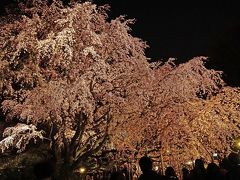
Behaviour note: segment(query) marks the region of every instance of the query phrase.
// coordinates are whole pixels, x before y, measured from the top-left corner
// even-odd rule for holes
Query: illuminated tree
[[[110,122],[117,124],[118,117],[122,112],[127,103],[131,103],[134,110],[134,104],[145,103],[140,97],[144,90],[146,80],[150,75],[150,71],[143,49],[146,45],[139,39],[128,34],[130,21],[125,21],[122,16],[107,23],[106,18],[105,7],[97,7],[90,3],[74,4],[66,8],[54,1],[51,5],[39,0],[40,1],[28,1],[19,5],[20,11],[15,14],[11,14],[1,19],[0,40],[1,51],[0,56],[0,91],[1,115],[8,126],[13,126],[19,122],[32,126],[36,126],[38,130],[45,131],[44,138],[49,139],[50,149],[59,163],[69,170],[75,170],[89,160],[102,149],[109,137],[109,130]],[[139,97],[137,101],[131,97],[138,92]],[[23,151],[22,147],[15,146]],[[7,148],[2,146],[3,151]]]
[[[172,141],[171,139],[172,135],[168,134],[170,132],[174,133],[180,131],[184,125],[182,124],[183,118],[188,119],[192,116],[192,109],[191,101],[201,101],[205,99],[209,99],[212,95],[216,94],[223,85],[219,72],[213,70],[209,70],[204,67],[205,58],[199,57],[200,58],[195,58],[186,63],[176,66],[171,58],[168,62],[163,64],[155,63],[151,65],[153,74],[152,81],[152,86],[148,89],[149,91],[146,95],[148,96],[146,106],[142,107],[138,107],[140,113],[130,116],[127,124],[123,124],[123,126],[117,134],[118,136],[125,131],[124,143],[131,143],[126,145],[125,147],[129,148],[135,151],[159,151],[161,147],[167,148],[168,141]],[[175,131],[171,131],[173,127]]]
[[[211,153],[216,152],[224,154],[229,152],[232,141],[239,132],[239,89],[225,87],[219,72],[205,68],[204,63],[207,59],[203,57],[198,57],[177,66],[172,58],[164,63],[148,63],[144,53],[145,43],[129,34],[130,29],[128,25],[134,22],[121,17],[107,22],[106,7],[97,7],[90,3],[75,3],[66,7],[55,1],[51,3],[39,0],[29,1],[19,4],[15,10],[8,10],[8,15],[0,18],[0,100],[1,134],[0,149],[4,152],[17,149],[19,153],[34,147],[30,141],[37,141],[46,144],[60,167],[69,172],[89,163],[105,152],[114,149],[123,162],[128,159],[135,161],[144,154],[163,159],[162,162],[178,166],[174,162],[184,164],[193,158],[202,156],[207,160],[211,160]]]
[[[158,63],[153,64],[154,79],[151,91],[148,93],[149,97],[148,106],[144,107],[139,115],[121,126],[119,131],[118,136],[125,131],[125,137],[117,139],[125,143],[118,143],[118,147],[123,150],[129,149],[126,156],[134,162],[144,154],[148,154],[156,160],[161,161],[161,157],[164,166],[171,165],[178,169],[182,166],[190,163],[197,158],[203,158],[208,162],[212,160],[212,154],[217,153],[221,156],[227,155],[230,151],[234,138],[238,137],[239,131],[239,89],[235,88],[225,87],[219,71],[209,70],[204,67],[205,58],[199,57],[177,66],[172,60],[162,64]]]
[[[165,156],[164,158],[167,164],[171,164],[175,166],[184,165],[197,158],[203,158],[207,162],[211,162],[213,159],[213,153],[218,153],[219,158],[222,158],[231,152],[231,148],[234,143],[234,139],[238,137],[240,132],[240,126],[239,118],[240,114],[239,109],[239,88],[223,87],[220,92],[210,98],[211,99],[201,100],[201,99],[190,101],[184,104],[187,108],[190,111],[181,117],[180,117],[179,121],[173,123],[167,127],[163,138],[165,143],[164,143],[162,152]]]
[[[219,71],[209,70],[204,67],[204,61],[207,59],[203,57],[198,57],[178,66],[174,65],[171,61],[166,64],[155,69],[155,77],[163,77],[156,79],[155,100],[153,106],[155,114],[152,118],[157,120],[159,123],[152,125],[150,129],[155,129],[155,141],[161,142],[161,147],[157,152],[161,151],[163,158],[176,167],[176,165],[172,162],[186,162],[195,157],[191,153],[193,148],[195,147],[196,141],[191,135],[192,127],[187,125],[192,121],[195,116],[194,108],[191,103],[197,101],[204,101],[211,98],[214,95],[219,92],[223,85]],[[195,152],[200,153],[197,149]]]
[[[203,102],[199,102],[194,105],[197,115],[195,119],[189,125],[192,129],[192,133],[199,141],[199,143],[204,144],[205,148],[209,150],[209,152],[205,152],[205,157],[211,160],[212,154],[216,152],[221,156],[231,153],[231,147],[234,143],[234,139],[238,137],[240,132],[240,118],[239,120],[240,114],[240,103],[239,105],[240,97],[240,92],[239,88],[224,87],[221,92],[209,100]]]

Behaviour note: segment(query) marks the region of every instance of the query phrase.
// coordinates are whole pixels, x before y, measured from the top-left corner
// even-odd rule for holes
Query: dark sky
[[[193,57],[202,55],[211,57],[208,67],[224,71],[225,72],[224,77],[228,84],[235,86],[240,86],[240,35],[240,13],[239,8],[236,3],[223,2],[209,3],[198,3],[194,2],[190,3],[175,3],[178,1],[138,0],[92,0],[99,5],[108,4],[112,7],[109,16],[112,18],[122,15],[126,15],[127,18],[134,18],[138,21],[132,27],[132,34],[143,39],[151,47],[146,50],[146,55],[152,59],[152,61],[174,57],[178,59],[178,62],[183,62]]]

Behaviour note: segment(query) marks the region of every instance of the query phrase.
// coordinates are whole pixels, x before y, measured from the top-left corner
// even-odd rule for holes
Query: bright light
[[[240,140],[237,144],[238,147],[240,147]]]
[[[155,166],[154,170],[155,168],[155,171],[158,171],[159,167],[157,166]]]
[[[187,164],[188,165],[192,165],[193,162],[192,161],[188,161]]]
[[[87,170],[83,167],[82,166],[79,170],[79,171],[81,174],[85,172]]]

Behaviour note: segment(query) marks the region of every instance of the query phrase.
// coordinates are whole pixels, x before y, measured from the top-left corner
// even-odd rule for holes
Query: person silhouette
[[[165,173],[166,179],[171,180],[178,180],[178,178],[176,174],[174,169],[172,168],[174,167],[169,167],[171,166],[167,167]]]
[[[219,166],[216,165],[218,164],[216,164],[212,162],[213,163],[209,163],[207,167],[206,174],[206,180],[215,180],[213,179],[220,180],[224,180],[224,177],[221,173]]]
[[[206,178],[206,170],[204,166],[204,163],[202,159],[196,159],[195,161],[195,165],[193,169],[190,174],[191,179],[196,180],[205,180]]]
[[[227,172],[226,179],[229,180],[239,180],[240,178],[240,159],[238,154],[233,152],[229,154],[228,159],[231,165],[231,167],[229,171]]]
[[[190,174],[189,170],[185,167],[183,167],[182,170],[182,180],[190,180]]]
[[[147,156],[144,156],[140,158],[139,163],[140,168],[142,172],[142,173],[139,178],[138,180],[160,180],[162,179],[161,176],[154,171],[152,169],[152,164],[153,164],[151,159]]]

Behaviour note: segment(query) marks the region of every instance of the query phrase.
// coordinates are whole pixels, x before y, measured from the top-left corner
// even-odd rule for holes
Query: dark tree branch
[[[79,140],[82,138],[84,130],[85,130],[87,123],[87,118],[86,114],[82,111],[81,111],[77,114],[76,115],[75,120],[77,120],[77,126],[76,131],[72,139],[71,138],[70,149],[70,153],[72,156],[74,152],[76,147],[79,143]]]

